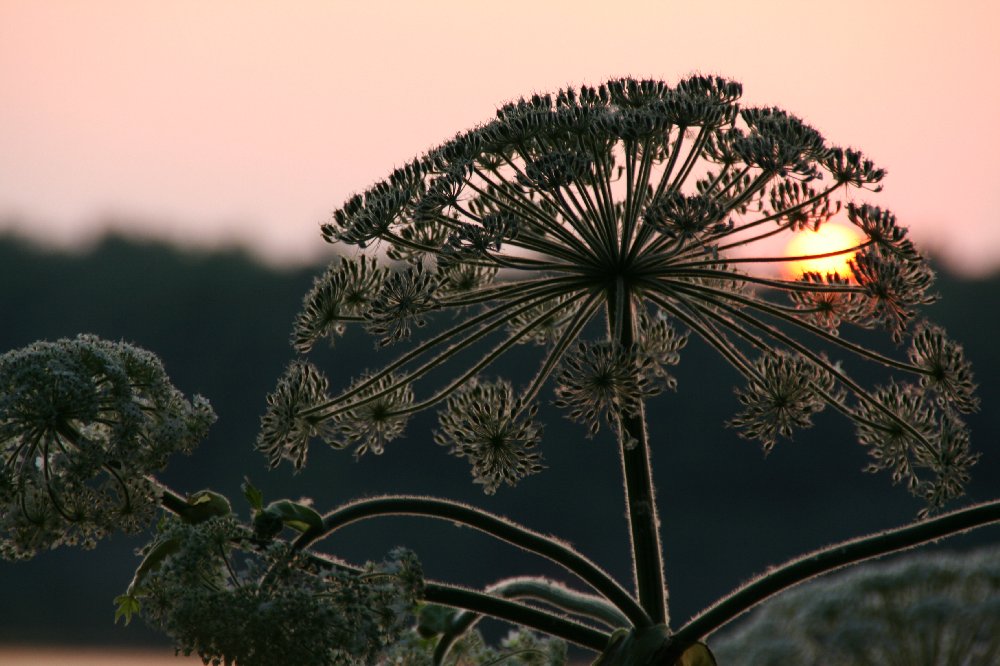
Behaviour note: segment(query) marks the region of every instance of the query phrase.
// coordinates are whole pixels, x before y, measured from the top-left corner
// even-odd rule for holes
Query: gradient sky
[[[111,1],[0,0],[0,230],[9,228],[64,245],[81,245],[111,221],[130,232],[198,244],[242,243],[274,261],[300,260],[327,251],[316,228],[343,200],[425,149],[491,116],[498,104],[521,95],[625,75],[674,81],[694,72],[718,74],[743,82],[746,105],[777,105],[804,118],[832,142],[859,148],[890,172],[883,193],[862,198],[892,209],[917,240],[955,268],[971,274],[1000,270],[1000,111],[1000,47],[997,2],[969,0],[954,2],[907,0],[651,2],[473,1],[376,2],[215,0]]]

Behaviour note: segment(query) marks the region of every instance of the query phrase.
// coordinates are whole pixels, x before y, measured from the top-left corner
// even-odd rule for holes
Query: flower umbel
[[[330,424],[304,416],[304,411],[310,407],[324,402],[328,396],[328,380],[313,364],[297,361],[290,364],[275,391],[267,397],[268,409],[261,421],[261,427],[257,440],[257,448],[268,456],[271,467],[276,467],[282,458],[292,462],[296,469],[300,469],[305,465],[309,442],[313,438],[326,436],[330,431]]]
[[[168,541],[177,545],[165,559],[128,591],[138,602],[143,619],[173,637],[179,652],[198,655],[206,662],[257,666],[294,663],[309,666],[372,664],[381,651],[405,630],[422,586],[422,572],[414,556],[405,550],[393,551],[385,562],[357,568],[297,551],[281,540],[262,548],[254,548],[251,530],[227,515],[193,525],[174,519],[165,523],[147,552]]]
[[[588,345],[581,342],[574,352],[564,359],[562,370],[557,378],[556,405],[568,409],[569,418],[586,424],[591,435],[597,434],[600,422],[599,417],[603,414],[608,423],[617,427],[621,416],[626,414],[634,415],[640,404],[644,399],[660,392],[661,387],[652,380],[657,368],[653,357],[639,354],[635,348],[627,350],[614,343],[600,343]]]
[[[859,440],[867,447],[873,460],[868,471],[889,470],[894,482],[905,481],[910,492],[926,500],[930,509],[940,508],[949,500],[961,495],[969,476],[969,470],[979,457],[970,451],[968,434],[964,424],[952,410],[937,411],[923,389],[913,384],[900,385],[893,383],[874,392],[873,400],[859,405],[855,411]],[[924,477],[927,472],[934,476],[930,479]]]
[[[373,384],[366,375],[355,384],[357,398],[350,408],[336,414],[332,420],[332,429],[327,441],[336,448],[355,446],[355,455],[360,456],[369,451],[377,455],[383,453],[385,444],[403,434],[407,419],[407,409],[413,404],[413,392],[405,383],[399,382],[395,376],[379,376]]]
[[[411,333],[411,324],[421,328],[425,323],[424,313],[434,309],[436,300],[434,294],[437,278],[430,273],[425,272],[422,264],[418,263],[388,277],[364,313],[367,331],[380,337],[379,346],[385,346],[398,341],[408,339]]]
[[[473,466],[472,473],[476,483],[482,484],[487,494],[494,494],[503,481],[513,487],[522,477],[542,471],[541,454],[535,450],[541,435],[541,428],[533,423],[536,407],[522,411],[511,384],[504,381],[490,383],[477,381],[469,383],[450,397],[440,415],[440,429],[433,438],[440,445],[450,447],[450,452],[459,457],[467,458]]]
[[[293,336],[293,345],[300,352],[305,353],[311,350],[316,341],[327,337],[332,342],[335,335],[340,335],[344,329],[345,322],[357,321],[360,314],[366,311],[378,292],[385,278],[385,271],[366,255],[356,259],[341,258],[339,262],[333,263],[323,275],[315,280],[313,286],[304,299],[302,312],[296,318]]]
[[[921,387],[933,391],[938,397],[939,402],[964,413],[978,411],[980,401],[974,394],[976,386],[973,380],[971,364],[965,360],[962,347],[945,336],[945,330],[922,321],[917,327],[913,335],[912,344],[909,354],[910,361],[925,373],[920,380]]]
[[[795,428],[806,428],[812,426],[811,417],[825,408],[834,384],[833,376],[811,361],[784,351],[778,351],[761,357],[755,364],[755,376],[750,379],[746,388],[736,392],[744,409],[728,423],[740,431],[740,436],[760,440],[766,452],[773,448],[779,435],[790,439]]]
[[[118,528],[132,533],[150,524],[159,503],[160,488],[148,475],[163,468],[172,452],[190,452],[205,435],[216,417],[206,400],[197,395],[191,403],[170,383],[157,356],[125,343],[108,342],[85,334],[72,339],[36,343],[0,356],[0,443],[3,465],[0,469],[0,554],[4,557],[29,557],[41,549],[70,544],[94,545],[97,539]]]
[[[690,335],[716,350],[748,383],[735,424],[769,448],[829,403],[850,416],[859,413],[847,404],[870,405],[891,423],[907,418],[844,371],[839,357],[848,354],[921,379],[920,386],[957,410],[973,406],[972,385],[955,349],[922,332],[908,361],[885,357],[850,339],[856,328],[882,327],[901,343],[919,306],[930,301],[932,273],[889,211],[853,201],[856,190],[879,191],[884,172],[858,151],[830,145],[817,130],[781,108],[740,108],[741,85],[718,77],[694,76],[672,87],[662,82],[618,78],[597,87],[571,88],[502,105],[493,119],[423,154],[346,203],[323,228],[324,237],[374,261],[376,249],[393,262],[377,291],[345,312],[336,296],[322,296],[323,286],[305,304],[298,348],[305,352],[320,335],[338,333],[340,325],[360,320],[381,346],[408,344],[399,357],[340,393],[301,407],[312,423],[381,431],[391,419],[457,400],[516,345],[539,343],[538,373],[519,392],[521,399],[505,418],[519,423],[546,385],[556,388],[557,403],[595,432],[600,413],[615,423],[632,418],[619,443],[646,441],[639,405],[675,380],[666,372]],[[851,275],[778,278],[755,268],[765,263],[801,260],[757,251],[760,240],[815,230],[842,212],[865,236],[857,245],[836,250],[852,257]],[[415,331],[438,316],[455,315],[445,329],[428,327],[420,338]],[[392,406],[399,391],[412,392],[413,399]],[[339,274],[347,260],[338,260],[328,274]],[[358,411],[382,400],[385,410]]]

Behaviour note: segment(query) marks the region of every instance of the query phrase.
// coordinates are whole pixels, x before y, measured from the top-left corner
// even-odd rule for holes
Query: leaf
[[[129,593],[116,597],[114,601],[117,605],[114,621],[117,625],[119,618],[124,618],[124,625],[128,626],[134,614],[138,613],[141,609],[141,602],[133,595]]]
[[[302,533],[311,530],[320,531],[323,527],[323,520],[321,515],[307,504],[288,500],[278,500],[268,505],[265,511],[279,514],[286,525]]]
[[[181,520],[189,524],[198,524],[204,522],[213,517],[228,515],[232,513],[232,508],[228,498],[216,492],[208,490],[202,490],[190,495],[187,500],[187,506],[180,515]]]
[[[151,548],[142,561],[137,569],[131,582],[128,587],[126,595],[133,595],[138,591],[143,580],[148,574],[159,568],[167,557],[179,550],[181,543],[180,539],[176,537],[169,539],[160,541]]]
[[[241,486],[244,496],[255,511],[260,511],[263,507],[263,493],[251,483],[248,477],[244,477],[244,482]]]

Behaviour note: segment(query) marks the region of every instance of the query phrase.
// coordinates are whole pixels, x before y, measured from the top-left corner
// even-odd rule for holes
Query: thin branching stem
[[[468,319],[418,346],[354,387],[332,399],[302,411],[303,416],[312,416],[330,409],[347,409],[375,399],[394,390],[394,385],[379,393],[366,396],[343,407],[343,403],[371,386],[376,385],[379,380],[452,338],[481,324],[481,328],[473,331],[468,337],[453,344],[419,368],[410,372],[405,378],[408,382],[416,379],[437,367],[442,359],[449,357],[468,347],[495,331],[509,324],[510,319],[530,310],[551,297],[572,291],[576,279],[562,280],[553,279],[549,285],[539,285],[540,289],[532,291]]]

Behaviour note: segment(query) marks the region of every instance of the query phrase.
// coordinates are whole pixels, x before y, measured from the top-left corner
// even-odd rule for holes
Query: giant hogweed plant
[[[548,400],[620,453],[634,579],[620,582],[565,542],[476,507],[437,497],[394,495],[360,499],[321,514],[304,502],[268,502],[247,482],[252,520],[241,522],[227,498],[208,490],[183,495],[154,477],[172,451],[189,451],[215,418],[203,398],[189,402],[171,387],[154,355],[90,337],[35,344],[0,358],[2,553],[11,559],[63,544],[90,544],[111,530],[144,530],[159,507],[165,510],[130,587],[118,600],[120,617],[138,614],[209,664],[522,664],[561,663],[567,642],[597,652],[595,664],[714,664],[704,639],[719,627],[777,592],[835,568],[1000,520],[1000,501],[943,512],[962,492],[976,458],[960,415],[978,408],[971,371],[960,346],[917,313],[931,299],[932,272],[890,212],[855,200],[859,191],[879,191],[884,172],[856,150],[832,146],[802,120],[778,108],[740,108],[740,84],[698,75],[675,85],[627,79],[507,103],[493,120],[432,149],[344,204],[321,231],[341,252],[306,296],[292,336],[298,354],[268,399],[256,446],[272,463],[303,467],[314,441],[361,455],[383,453],[417,411],[437,409],[439,425],[407,445],[435,444],[470,463],[472,478],[488,495],[544,470],[538,403]],[[926,503],[917,522],[815,552],[770,570],[680,625],[671,619],[651,466],[652,448],[675,446],[666,433],[648,432],[647,401],[677,385],[671,371],[692,335],[714,350],[744,378],[730,426],[768,451],[828,407],[854,423],[872,464]],[[574,587],[536,576],[499,580],[481,591],[424,578],[413,554],[395,550],[382,563],[351,564],[319,549],[323,539],[353,523],[387,515],[423,516],[471,527],[556,563],[579,579]],[[824,254],[850,256],[848,274],[778,276],[760,267],[800,259],[767,250],[773,237],[812,233],[837,215],[858,229],[858,244]],[[338,391],[306,356],[321,341],[333,342],[351,325],[373,335],[381,364]],[[532,380],[518,386],[499,375],[505,355],[519,345],[533,345],[538,361]],[[519,629],[500,646],[488,647],[474,627],[483,616],[507,621]],[[890,356],[865,344],[858,329],[883,329],[902,351]],[[859,363],[878,365],[888,377],[882,386],[865,386],[846,369]],[[414,333],[434,317],[448,318],[448,327]]]

